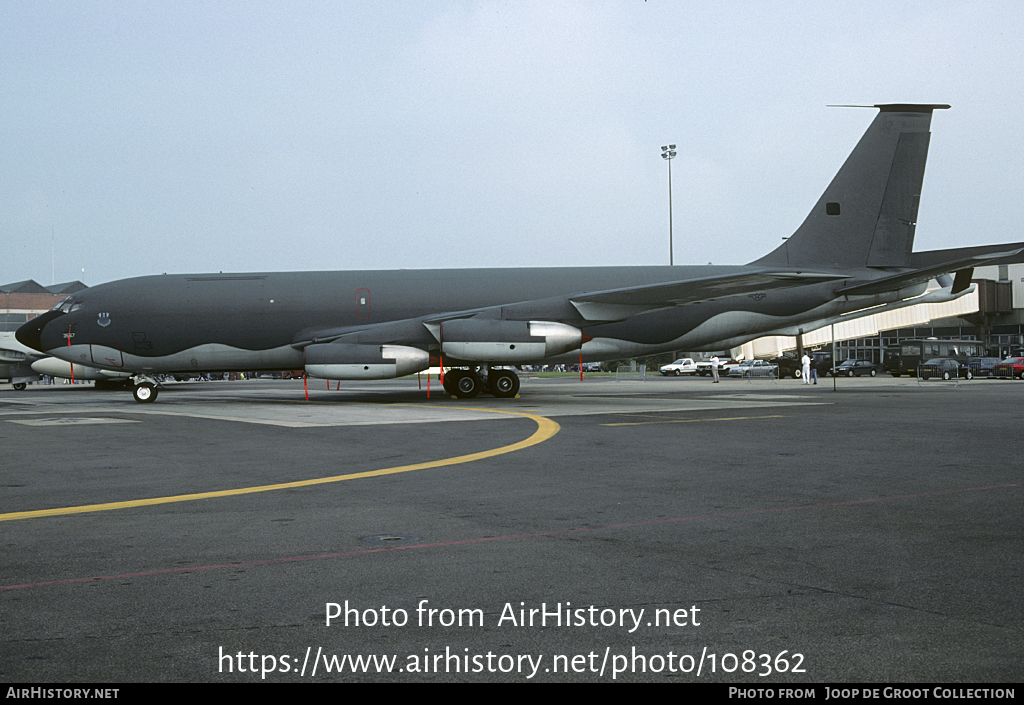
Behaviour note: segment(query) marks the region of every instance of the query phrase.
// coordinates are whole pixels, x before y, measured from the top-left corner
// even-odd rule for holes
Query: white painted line
[[[19,420],[7,419],[11,423],[15,423],[28,426],[51,426],[74,425],[105,424],[130,423],[139,423],[140,421],[134,420],[94,417],[62,417],[60,418],[50,418]]]

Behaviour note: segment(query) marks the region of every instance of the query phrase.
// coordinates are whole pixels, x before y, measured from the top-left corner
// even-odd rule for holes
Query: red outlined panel
[[[356,318],[362,320],[368,320],[370,317],[370,291],[366,288],[360,288],[356,290]]]
[[[94,363],[105,366],[112,366],[124,368],[123,351],[119,348],[113,348],[106,346],[96,345],[90,344],[90,355]]]

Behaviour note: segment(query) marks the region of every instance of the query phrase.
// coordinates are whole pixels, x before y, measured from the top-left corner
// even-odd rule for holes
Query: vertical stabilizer
[[[918,208],[930,136],[929,128],[933,109],[948,109],[947,105],[890,104],[876,106],[880,111],[802,225],[784,244],[753,264],[780,266],[817,267],[908,267],[913,246]]]

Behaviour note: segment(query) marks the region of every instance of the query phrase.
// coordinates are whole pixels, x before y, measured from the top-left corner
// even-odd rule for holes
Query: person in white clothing
[[[802,371],[802,379],[804,384],[810,384],[810,372],[811,360],[809,356],[805,352],[801,359]]]

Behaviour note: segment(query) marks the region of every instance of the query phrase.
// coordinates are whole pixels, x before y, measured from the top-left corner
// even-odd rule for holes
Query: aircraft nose
[[[47,324],[57,318],[64,314],[58,310],[52,310],[37,317],[29,321],[15,331],[15,337],[19,342],[28,347],[41,352],[45,352],[41,340],[43,331]]]

